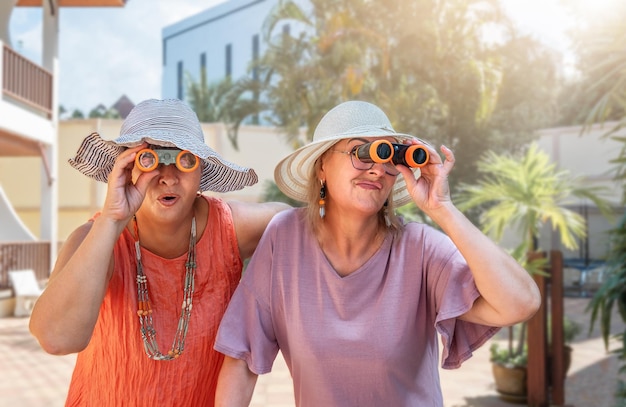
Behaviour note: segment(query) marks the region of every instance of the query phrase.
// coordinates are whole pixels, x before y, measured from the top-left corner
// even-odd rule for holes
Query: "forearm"
[[[226,356],[219,375],[217,385],[215,407],[246,407],[250,404],[255,386],[258,376],[249,370],[246,362],[242,360],[236,359]]]
[[[115,222],[101,216],[95,220],[90,229],[83,237],[81,233],[68,239],[67,247],[62,250],[48,285],[34,307],[30,322],[30,330],[46,351],[53,354],[64,354],[78,352],[87,345],[91,337],[108,284],[114,244],[123,228],[121,222]]]
[[[481,296],[476,302],[472,310],[465,315],[465,319],[486,324],[500,326],[510,325],[527,319],[532,316],[539,306],[541,301],[538,289],[530,275],[517,261],[477,228],[452,204],[448,203],[429,215],[452,240],[469,265],[474,279]]]

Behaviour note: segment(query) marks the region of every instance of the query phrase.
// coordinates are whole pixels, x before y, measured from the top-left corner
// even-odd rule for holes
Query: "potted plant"
[[[517,345],[522,345],[513,347],[513,341],[512,337],[515,331],[521,332],[525,330],[525,324],[520,324],[514,327],[509,327],[509,338],[507,347],[500,347],[498,343],[493,343],[490,348],[490,360],[492,363],[492,369],[496,390],[504,400],[516,402],[526,402],[527,386],[527,360],[528,356],[525,341],[518,340]]]
[[[518,402],[525,402],[527,393],[526,384],[528,352],[524,342],[518,340],[517,344],[523,345],[514,349],[502,347],[497,343],[493,343],[490,348],[490,358],[496,389],[504,400]],[[564,348],[563,346],[564,360],[564,374],[566,375],[571,365],[572,351],[571,343],[580,332],[581,328],[580,324],[565,316],[563,322]],[[525,324],[518,324],[511,330],[515,333],[519,339],[519,333],[525,329]],[[549,373],[551,364],[551,355],[548,355],[547,367]],[[551,378],[550,372],[547,379]],[[551,345],[547,347],[551,350]],[[550,341],[551,336],[547,337]]]
[[[525,403],[527,392],[527,370],[528,352],[526,338],[527,323],[525,322],[513,326],[507,327],[506,334],[506,346],[501,346],[495,341],[490,348],[490,360],[492,363],[492,370],[496,389],[503,400],[518,403]],[[528,271],[532,274],[537,273],[544,273],[543,269],[546,265],[546,259],[540,258],[529,260],[526,254],[527,252],[525,244],[521,244],[511,255]]]
[[[505,230],[518,230],[521,242],[511,255],[530,273],[537,273],[544,268],[546,259],[533,259],[528,255],[539,250],[538,243],[540,232],[544,225],[551,225],[553,230],[557,230],[563,247],[573,250],[577,249],[577,238],[585,236],[585,221],[579,214],[567,209],[567,205],[573,204],[575,198],[585,198],[593,201],[603,214],[609,212],[609,205],[595,194],[603,190],[580,184],[566,171],[558,170],[555,164],[551,163],[548,155],[533,142],[521,157],[506,155],[499,155],[491,151],[486,152],[476,165],[482,179],[475,185],[461,185],[459,195],[454,198],[461,210],[482,209],[479,220],[483,231],[497,241],[501,241]],[[491,355],[494,368],[494,374],[509,370],[521,383],[516,387],[506,386],[500,387],[498,377],[496,386],[502,395],[510,401],[525,401],[526,387],[526,323],[509,328],[506,347],[492,346]]]

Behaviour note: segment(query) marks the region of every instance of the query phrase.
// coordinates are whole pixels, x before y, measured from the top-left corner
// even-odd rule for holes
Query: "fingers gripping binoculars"
[[[353,153],[357,159],[363,162],[376,163],[386,163],[390,161],[395,165],[401,164],[408,167],[414,168],[424,166],[428,162],[429,156],[426,146],[414,144],[410,145],[398,143],[392,143],[386,140],[376,140],[376,141],[364,144],[356,148]]]

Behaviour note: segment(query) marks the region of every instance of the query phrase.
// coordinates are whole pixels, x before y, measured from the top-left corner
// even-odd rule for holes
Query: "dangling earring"
[[[384,204],[384,210],[383,208],[384,214],[384,218],[386,226],[389,227],[391,226],[391,222],[389,218],[388,209],[388,200],[386,200]]]
[[[325,216],[325,202],[326,192],[325,185],[324,181],[320,180],[321,187],[320,188],[320,195],[319,206],[320,204],[319,213],[320,217],[322,220]]]

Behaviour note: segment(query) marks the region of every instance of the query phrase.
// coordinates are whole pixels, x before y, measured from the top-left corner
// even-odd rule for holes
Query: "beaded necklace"
[[[137,286],[138,309],[137,313],[139,317],[141,334],[145,351],[148,357],[155,360],[172,360],[180,356],[183,352],[191,313],[194,288],[195,271],[197,266],[196,261],[195,245],[196,241],[196,221],[195,216],[192,218],[191,233],[187,261],[185,266],[186,270],[184,282],[184,291],[181,315],[179,319],[177,330],[175,334],[171,349],[166,354],[162,354],[159,349],[156,339],[156,331],[153,325],[152,311],[148,290],[147,278],[144,273],[142,264],[138,230],[136,218],[134,218],[135,246],[137,265],[137,276],[136,278]]]

